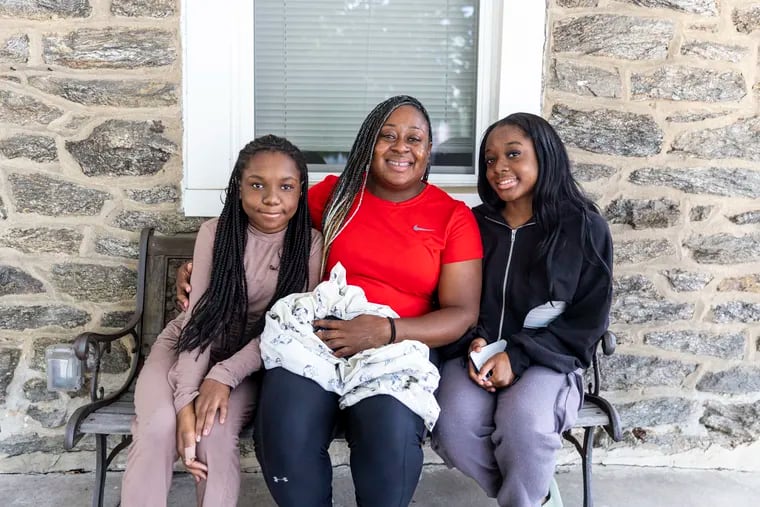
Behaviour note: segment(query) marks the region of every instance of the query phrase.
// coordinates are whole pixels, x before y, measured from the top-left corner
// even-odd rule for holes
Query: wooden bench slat
[[[131,422],[135,414],[134,405],[131,400],[120,399],[112,404],[102,408],[91,414],[83,421],[81,428],[82,433],[123,434],[131,434]],[[609,419],[606,413],[593,403],[585,401],[574,427],[601,426],[609,424]],[[253,435],[253,427],[249,425],[240,434],[241,439],[250,439]]]
[[[134,414],[124,414],[104,413],[96,411],[85,418],[81,425],[80,429],[82,433],[88,434],[92,433],[97,434],[131,434],[131,424]]]

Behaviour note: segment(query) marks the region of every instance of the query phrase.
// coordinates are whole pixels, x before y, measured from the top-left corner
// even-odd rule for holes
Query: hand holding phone
[[[484,346],[478,351],[472,351],[470,354],[470,358],[476,371],[479,372],[486,361],[496,354],[506,351],[506,341],[502,340],[498,340],[495,342]]]

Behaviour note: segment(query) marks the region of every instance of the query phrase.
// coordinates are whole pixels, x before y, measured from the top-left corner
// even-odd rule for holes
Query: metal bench
[[[179,266],[192,257],[195,234],[183,234],[172,236],[155,236],[152,229],[143,229],[140,239],[136,307],[135,314],[122,330],[111,333],[84,332],[75,339],[76,355],[83,360],[88,359],[94,367],[90,385],[91,402],[77,409],[70,418],[66,426],[65,449],[72,450],[84,435],[94,435],[96,446],[96,483],[93,489],[92,506],[99,507],[103,505],[105,478],[108,467],[114,458],[131,443],[131,423],[134,416],[133,390],[135,380],[152,344],[165,325],[176,315],[174,307],[174,277]],[[584,506],[592,507],[591,488],[591,465],[593,436],[595,428],[602,427],[616,442],[621,439],[619,416],[612,405],[599,396],[600,382],[599,365],[595,354],[593,364],[593,379],[574,428],[583,428],[582,443],[568,431],[563,436],[574,444],[582,459],[584,483]],[[107,397],[99,384],[100,363],[104,354],[109,353],[113,342],[126,338],[132,341],[132,356],[128,375],[121,387]],[[600,341],[605,354],[610,355],[615,349],[615,336],[609,332]],[[119,439],[112,450],[108,453],[108,438],[111,434]],[[248,426],[241,434],[241,438],[252,438],[252,427]]]

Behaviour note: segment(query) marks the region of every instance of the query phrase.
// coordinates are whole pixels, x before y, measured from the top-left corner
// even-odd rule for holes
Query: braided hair
[[[345,167],[326,205],[322,221],[322,230],[324,238],[324,246],[322,262],[323,269],[326,264],[331,245],[353,216],[347,216],[358,194],[361,198],[353,214],[357,212],[366,186],[366,182],[374,151],[376,141],[380,131],[387,119],[397,108],[407,105],[413,106],[422,113],[427,124],[431,144],[432,142],[432,132],[429,114],[420,101],[413,97],[399,94],[380,103],[367,115],[361,126],[349,153]],[[429,162],[422,180],[427,181],[430,171],[430,162]]]
[[[566,203],[578,210],[582,218],[580,233],[580,244],[590,246],[596,260],[584,250],[584,255],[592,263],[600,262],[611,277],[611,270],[596,250],[594,243],[590,238],[589,213],[600,214],[597,205],[585,195],[570,171],[570,161],[565,147],[555,129],[542,117],[528,113],[514,113],[494,123],[485,131],[480,145],[479,156],[478,193],[483,202],[495,210],[502,210],[506,204],[493,189],[488,181],[485,153],[488,136],[496,128],[508,125],[518,127],[533,143],[538,166],[538,175],[533,192],[532,204],[533,214],[537,224],[546,234],[540,242],[535,262],[544,262],[550,279],[549,293],[553,295],[553,279],[552,273],[554,254],[557,249],[563,215],[560,208],[562,203]]]
[[[311,222],[307,206],[308,172],[304,155],[298,148],[286,139],[272,135],[264,135],[247,144],[240,152],[229,180],[223,209],[219,217],[213,247],[213,257],[209,287],[196,304],[188,322],[181,333],[177,346],[179,351],[188,351],[198,349],[202,352],[215,340],[219,339],[218,361],[230,357],[263,331],[266,313],[277,300],[291,293],[305,291],[308,285],[309,261],[311,246]],[[247,313],[248,306],[247,285],[243,260],[247,239],[248,218],[242,207],[241,196],[241,177],[250,160],[259,152],[278,152],[289,156],[295,163],[300,175],[300,196],[296,212],[289,222],[286,229],[275,291],[261,316],[254,323],[249,323]]]

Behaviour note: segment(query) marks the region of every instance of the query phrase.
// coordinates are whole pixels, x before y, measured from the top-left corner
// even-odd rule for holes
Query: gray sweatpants
[[[441,381],[437,396],[442,411],[433,432],[433,447],[449,467],[454,467],[473,479],[503,507],[534,507],[540,505],[547,493],[554,470],[557,450],[561,447],[561,434],[575,422],[582,400],[582,376],[580,370],[565,375],[540,366],[531,366],[516,383],[495,393],[485,391],[470,379],[463,358],[448,360],[441,368]]]
[[[173,348],[180,333],[181,319],[176,319],[167,325],[155,342],[137,380],[135,395],[136,416],[132,424],[133,442],[129,449],[126,470],[122,480],[121,503],[122,507],[160,507],[166,505],[172,477],[173,465],[177,458],[176,419],[172,389],[167,379],[169,370],[176,361],[177,353]],[[197,505],[202,506],[236,507],[240,485],[240,471],[238,437],[241,428],[252,418],[257,391],[254,379],[249,377],[230,392],[227,421],[223,425],[219,424],[218,417],[210,434],[202,439],[196,450],[198,459],[208,466],[207,480],[196,484]]]

